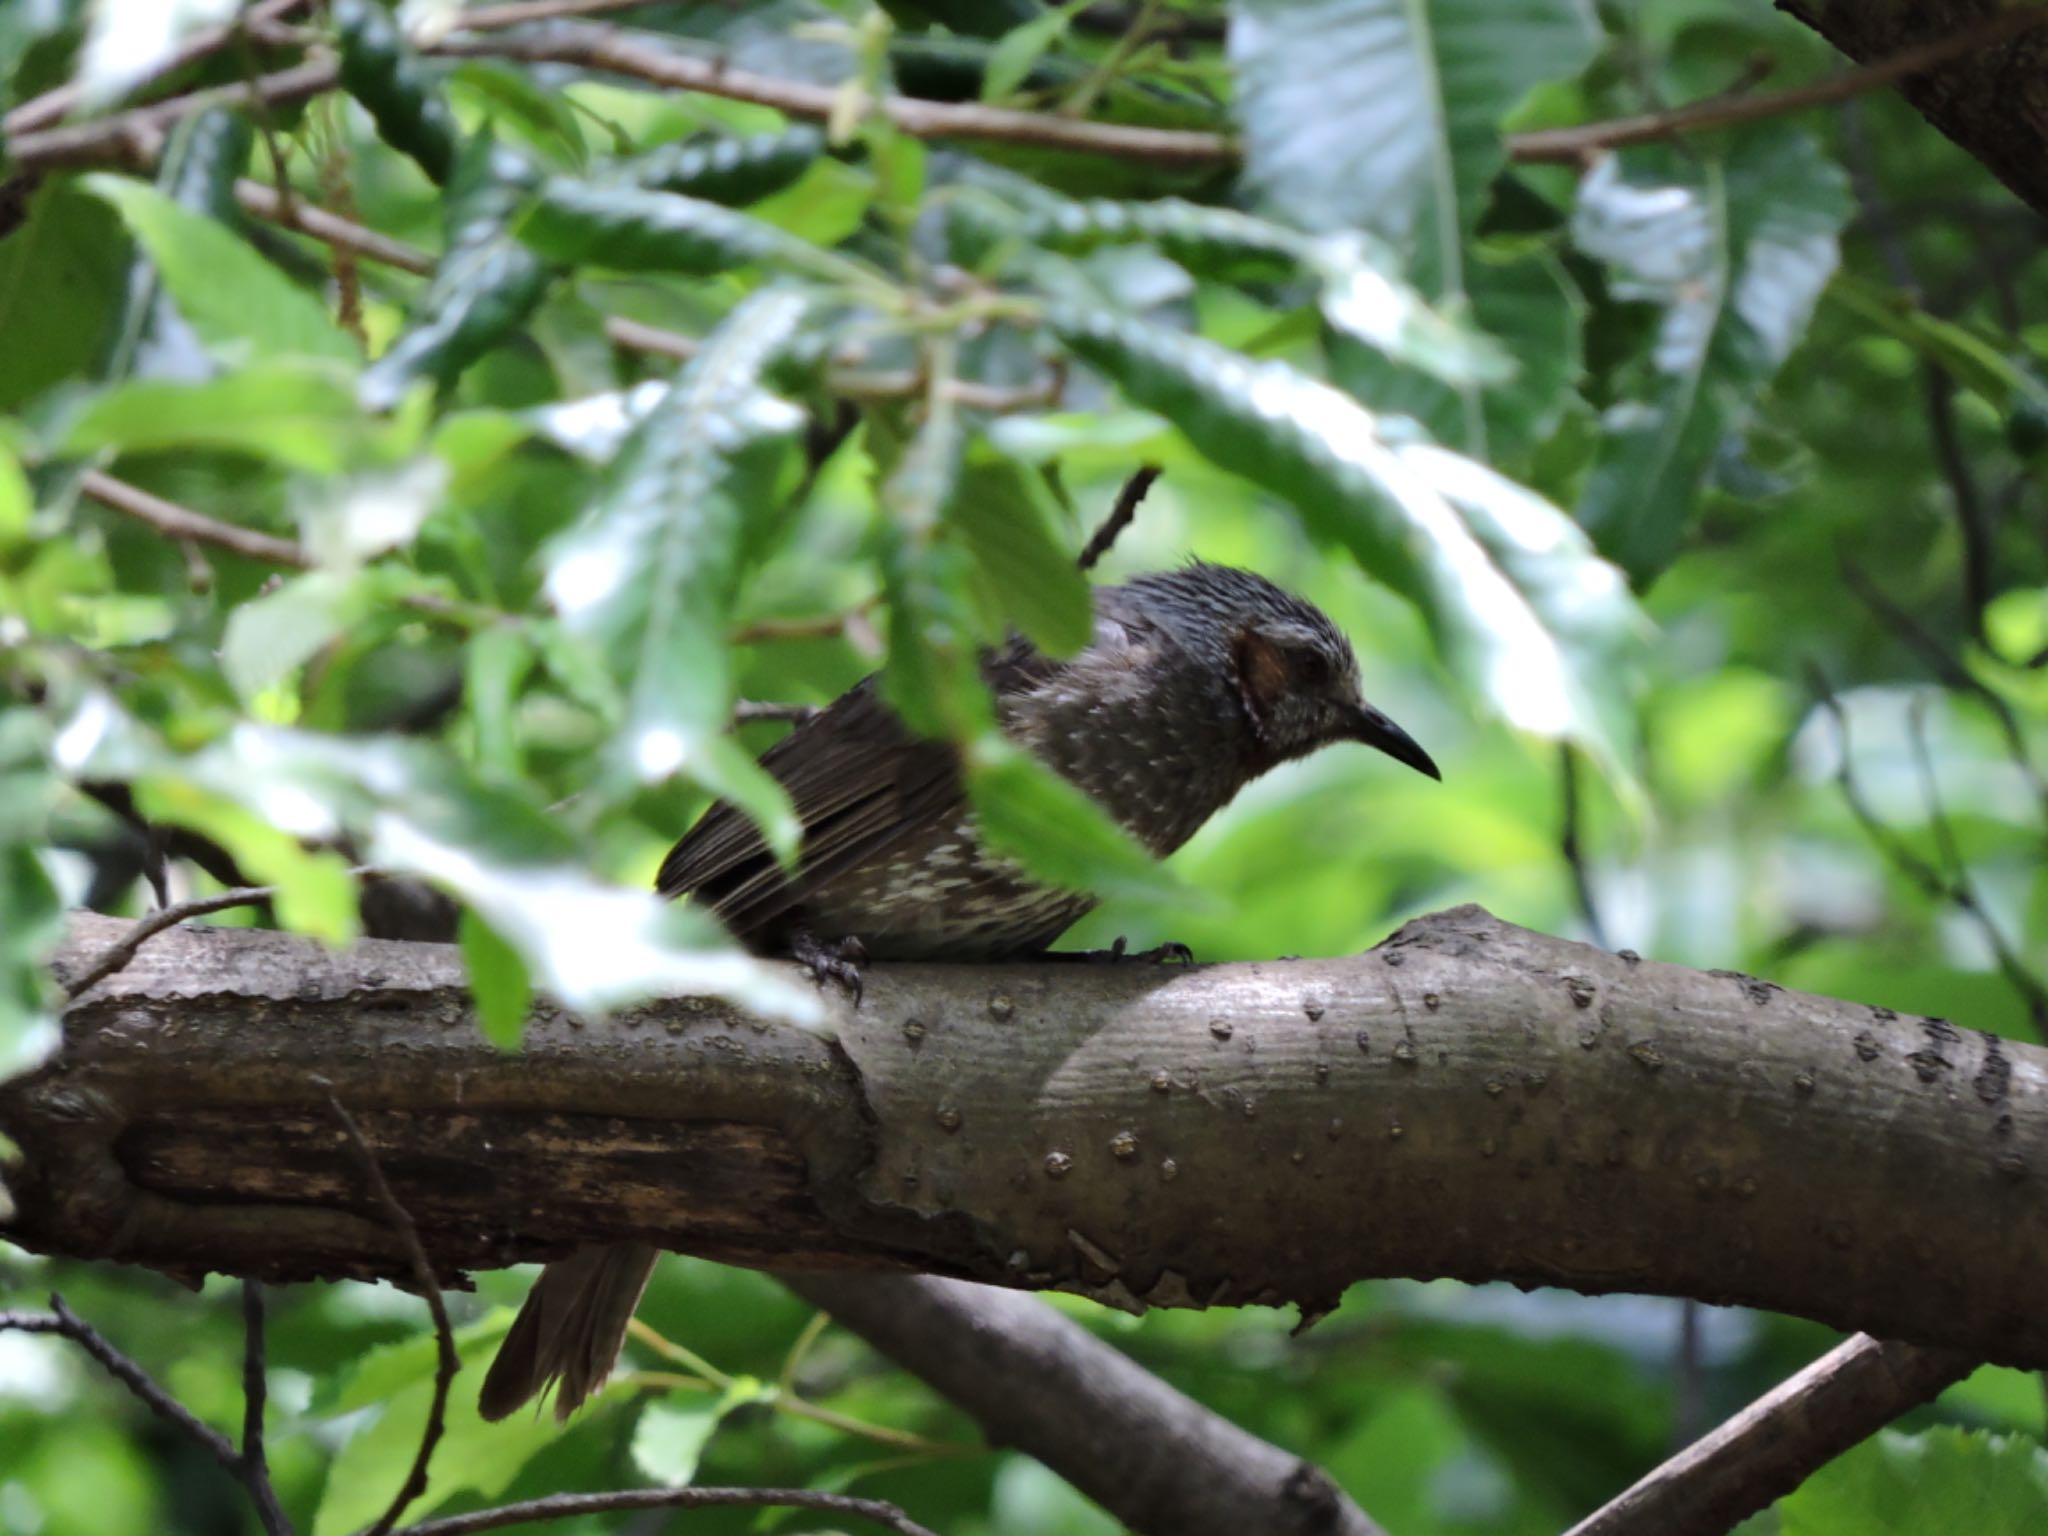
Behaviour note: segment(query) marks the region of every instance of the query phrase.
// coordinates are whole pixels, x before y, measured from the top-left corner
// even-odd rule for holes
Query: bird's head
[[[1320,609],[1251,571],[1197,562],[1181,569],[1137,578],[1127,589],[1148,615],[1169,627],[1187,651],[1224,677],[1247,727],[1247,766],[1254,775],[1337,742],[1358,740],[1433,778],[1442,777],[1428,754],[1403,730],[1363,697],[1356,657],[1342,632]]]
[[[1253,619],[1235,631],[1231,661],[1238,691],[1251,726],[1262,769],[1341,741],[1357,741],[1374,748],[1435,779],[1442,777],[1434,762],[1417,742],[1363,696],[1356,659],[1347,640],[1321,613],[1295,601],[1306,613]]]

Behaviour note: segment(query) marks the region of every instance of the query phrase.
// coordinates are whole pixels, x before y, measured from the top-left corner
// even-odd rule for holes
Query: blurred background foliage
[[[35,0],[0,10],[0,100],[15,108],[73,80],[73,118],[338,56],[339,87],[185,119],[145,146],[51,159],[48,116],[9,120],[0,175],[0,1070],[30,1066],[55,1038],[42,960],[68,904],[129,912],[239,876],[277,886],[274,920],[339,943],[358,930],[350,861],[423,875],[459,897],[487,1024],[510,1044],[534,984],[587,1004],[711,981],[794,1017],[807,1001],[768,972],[733,973],[710,924],[636,894],[702,804],[728,794],[786,840],[788,809],[750,761],[785,725],[732,719],[735,700],[820,703],[879,665],[910,718],[973,749],[977,801],[1023,857],[1115,893],[1067,942],[1184,940],[1204,959],[1356,952],[1419,911],[1475,900],[1514,922],[2036,1040],[2048,1022],[2048,791],[2037,762],[2048,723],[2048,335],[2041,221],[1890,93],[1561,165],[1511,158],[1512,134],[1819,79],[1844,63],[1763,0],[1038,4],[655,4],[601,18],[626,45],[825,89],[826,122],[547,61],[549,25],[464,34],[452,0],[290,7],[159,78],[169,51],[237,9],[221,0]],[[1273,1313],[1077,1315],[1199,1400],[1325,1467],[1394,1534],[1556,1531],[1832,1342],[1811,1324],[1665,1303],[1385,1281],[1297,1341]],[[1262,780],[1161,871],[991,745],[972,648],[1013,625],[1055,650],[1085,634],[1072,555],[1140,462],[1165,472],[1096,580],[1200,558],[1253,566],[1318,601],[1355,639],[1371,694],[1445,765],[1443,785],[1335,750]],[[858,1489],[953,1534],[1107,1532],[1101,1512],[758,1276],[677,1258],[656,1279],[627,1371],[577,1424],[477,1422],[462,1384],[424,1513],[557,1490],[695,1479]],[[219,1471],[59,1342],[0,1333],[0,1531],[35,1536],[253,1530]],[[339,1536],[372,1520],[409,1460],[431,1367],[422,1306],[387,1289],[337,1284],[277,1296],[271,1352],[275,1477],[302,1529]],[[2039,1383],[1987,1369],[1753,1522],[1755,1533],[2041,1529],[2048,1507]],[[0,1251],[10,1300],[57,1288],[213,1424],[240,1416],[233,1293]],[[911,137],[868,108],[889,91],[1127,126],[1243,134],[1245,164]],[[817,1520],[718,1511],[559,1523],[560,1530],[819,1530]],[[504,1273],[451,1300],[469,1357],[487,1353],[524,1281]],[[282,201],[335,214],[400,246],[350,255],[253,214]],[[260,539],[181,538],[156,497]]]

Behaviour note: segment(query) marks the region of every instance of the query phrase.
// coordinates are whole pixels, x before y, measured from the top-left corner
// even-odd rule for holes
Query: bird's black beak
[[[1433,779],[1441,781],[1441,773],[1429,754],[1404,730],[1382,712],[1370,706],[1362,705],[1355,709],[1348,737],[1374,748]]]

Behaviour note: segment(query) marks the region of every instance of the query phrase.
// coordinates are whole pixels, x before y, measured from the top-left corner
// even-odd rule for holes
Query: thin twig
[[[2037,1033],[2048,1032],[2048,985],[2030,971],[2010,945],[2003,932],[1977,893],[1939,789],[1933,758],[1926,737],[1924,713],[1916,700],[1908,714],[1909,736],[1932,832],[1945,869],[1951,901],[1974,920],[2008,983],[2019,994]]]
[[[181,902],[158,910],[137,921],[120,940],[113,944],[79,976],[63,984],[68,999],[75,999],[96,984],[126,967],[150,938],[193,917],[232,908],[258,904],[273,898],[276,889],[271,886],[242,887]]]
[[[219,546],[249,558],[301,570],[313,569],[317,561],[297,543],[213,518],[149,492],[98,470],[87,470],[79,479],[80,490],[98,502],[134,517],[172,538]],[[396,600],[400,605],[469,628],[505,621],[505,615],[495,610],[430,591],[416,590],[400,593]]]
[[[375,1154],[356,1121],[330,1088],[327,1093],[329,1106],[355,1150],[376,1200],[403,1245],[416,1287],[431,1311],[437,1342],[437,1364],[429,1409],[412,1465],[388,1508],[361,1536],[389,1536],[403,1512],[428,1487],[428,1464],[444,1430],[449,1389],[461,1363],[439,1283],[421,1242],[416,1224],[392,1191]]]
[[[270,1477],[264,1438],[264,1420],[267,1404],[267,1386],[265,1312],[261,1281],[245,1277],[241,1285],[245,1333],[243,1381],[245,1401],[242,1444],[239,1460],[242,1477],[256,1508],[266,1536],[291,1536],[292,1528],[280,1505]]]
[[[723,1507],[790,1507],[867,1520],[901,1536],[936,1536],[935,1532],[911,1519],[899,1506],[880,1500],[794,1488],[697,1487],[673,1489],[637,1489],[591,1494],[561,1494],[423,1522],[402,1528],[394,1536],[464,1536],[519,1524],[569,1518],[580,1515],[636,1510]]]
[[[1794,1488],[1821,1465],[1969,1373],[1975,1361],[1965,1354],[1877,1341],[1859,1334],[1784,1382],[1570,1529],[1568,1536],[1718,1536]]]
[[[1057,403],[1065,384],[1063,372],[1053,368],[1044,378],[1022,386],[1002,386],[955,378],[941,381],[941,391],[949,402],[964,408],[999,414],[1037,408]],[[838,370],[828,374],[824,384],[829,393],[853,400],[877,400],[921,397],[929,391],[926,381],[914,370],[878,371]],[[684,362],[695,358],[701,346],[695,337],[614,315],[605,319],[605,334],[616,346]]]
[[[297,543],[209,517],[157,496],[98,470],[88,470],[80,477],[79,486],[83,493],[104,505],[145,522],[168,536],[217,546],[248,558],[298,569],[311,569],[313,560]]]
[[[242,1470],[237,1450],[227,1438],[197,1418],[135,1362],[112,1345],[103,1335],[72,1312],[59,1294],[51,1294],[51,1314],[0,1311],[0,1330],[59,1335],[79,1345],[89,1356],[152,1411],[195,1442],[240,1481]]]
[[[2006,942],[2002,932],[1983,909],[1965,876],[1956,880],[1918,855],[1881,819],[1865,799],[1854,773],[1847,712],[1818,668],[1809,668],[1810,681],[1820,702],[1835,723],[1840,749],[1836,780],[1848,810],[1881,855],[1931,901],[1955,906],[1977,925],[2000,970],[2039,1027],[2048,1026],[2048,985],[2032,974]],[[1925,761],[1925,740],[1916,714],[1913,722],[1914,748],[1922,763],[1922,778],[1945,855],[1955,851],[1953,837],[1934,791],[1931,764]]]
[[[1887,58],[1815,82],[1777,92],[1732,97],[1720,96],[1662,111],[1621,119],[1509,135],[1507,145],[1511,159],[1524,163],[1579,163],[1595,152],[1668,139],[1690,133],[1783,116],[1881,90],[1907,78],[1953,62],[1981,48],[2009,40],[2048,23],[2048,6],[1994,11],[1982,24],[1906,48]]]
[[[247,177],[238,180],[233,189],[239,206],[248,213],[319,240],[336,249],[418,275],[431,274],[436,264],[434,257],[420,249],[295,198],[287,209],[276,189]]]
[[[1134,472],[1122,487],[1108,516],[1092,535],[1077,560],[1077,567],[1084,572],[1091,570],[1111,547],[1132,519],[1154,483],[1162,472],[1158,465],[1144,465]]]
[[[799,119],[828,120],[843,93],[840,88],[728,68],[722,60],[699,58],[641,46],[614,29],[592,26],[566,26],[532,37],[474,39],[458,35],[435,44],[431,51],[448,56],[513,58],[527,62],[565,63],[639,79],[673,90],[693,91],[770,106]],[[1238,146],[1227,134],[1151,128],[1093,121],[965,103],[945,103],[899,96],[882,96],[871,102],[874,111],[910,137],[971,139],[1134,158],[1158,165],[1211,165],[1236,159]]]
[[[1581,839],[1581,789],[1576,752],[1571,743],[1562,743],[1559,747],[1561,808],[1560,853],[1570,874],[1575,900],[1591,941],[1601,949],[1609,949],[1611,944],[1593,893]]]
[[[2006,699],[1976,676],[1946,646],[1901,605],[1890,598],[1856,562],[1844,555],[1839,562],[1846,586],[1869,608],[1873,616],[1918,655],[1944,687],[1975,697],[1989,709],[2004,736],[2009,757],[2026,778],[2048,814],[2048,781],[2035,763],[2022,726]]]

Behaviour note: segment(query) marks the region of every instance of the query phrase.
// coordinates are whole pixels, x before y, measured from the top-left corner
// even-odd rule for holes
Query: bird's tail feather
[[[479,1393],[481,1417],[497,1421],[559,1382],[554,1404],[555,1417],[563,1421],[606,1380],[619,1355],[628,1326],[660,1252],[650,1245],[634,1243],[585,1248],[547,1265],[533,1287],[491,1365]]]

